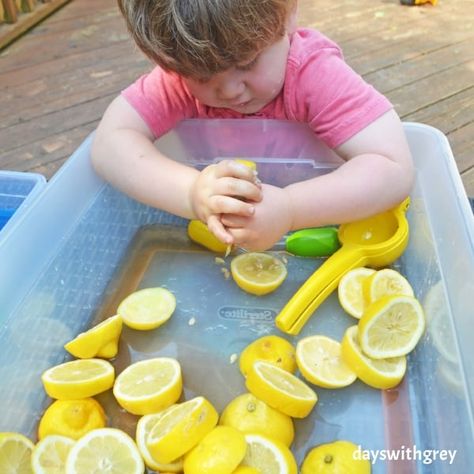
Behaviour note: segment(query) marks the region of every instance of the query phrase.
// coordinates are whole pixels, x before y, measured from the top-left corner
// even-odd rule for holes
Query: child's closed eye
[[[256,57],[249,62],[244,64],[240,64],[236,66],[236,69],[243,71],[248,71],[250,70],[257,64],[259,56],[257,55]]]

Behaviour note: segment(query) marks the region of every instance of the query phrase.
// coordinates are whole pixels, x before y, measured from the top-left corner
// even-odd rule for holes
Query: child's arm
[[[392,110],[383,115],[335,150],[348,161],[332,173],[290,185],[283,189],[265,185],[263,201],[257,204],[254,216],[247,218],[240,216],[222,216],[222,222],[228,227],[237,244],[250,249],[268,249],[288,231],[302,228],[355,221],[391,208],[403,200],[410,192],[414,179],[414,169],[411,156],[401,123],[396,113]]]
[[[215,216],[224,213],[230,213],[245,216],[253,215],[254,205],[237,198],[243,196],[246,200],[257,202],[261,199],[261,191],[255,180],[254,172],[243,165],[228,160],[208,167],[201,172],[164,156],[153,144],[154,136],[138,113],[121,97],[117,97],[107,109],[98,127],[92,147],[92,162],[97,173],[114,186],[140,202],[156,207],[185,218],[198,218],[210,224],[217,237],[231,244],[232,238]]]

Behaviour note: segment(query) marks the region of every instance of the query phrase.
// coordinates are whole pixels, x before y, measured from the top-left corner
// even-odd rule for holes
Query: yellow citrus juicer
[[[406,213],[410,202],[408,198],[391,210],[358,221],[341,225],[338,232],[338,236],[342,246],[331,256],[312,274],[287,303],[275,319],[277,327],[288,334],[297,335],[318,306],[322,303],[337,286],[342,276],[351,269],[362,266],[370,266],[376,268],[388,265],[398,258],[404,251],[408,243],[409,229]]]

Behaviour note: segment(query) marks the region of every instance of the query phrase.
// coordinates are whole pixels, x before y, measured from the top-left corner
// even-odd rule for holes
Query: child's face
[[[244,63],[220,73],[216,74],[205,80],[197,80],[189,78],[183,78],[192,95],[202,103],[208,106],[220,108],[227,108],[245,114],[251,114],[257,112],[274,99],[280,92],[283,86],[285,76],[287,59],[290,45],[289,38],[286,34],[274,43],[260,51],[250,62]]]

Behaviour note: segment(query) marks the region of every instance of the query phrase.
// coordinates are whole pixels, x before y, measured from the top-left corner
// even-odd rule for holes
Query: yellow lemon
[[[247,446],[244,436],[240,431],[228,426],[217,426],[211,431],[193,448],[185,455],[184,464],[184,472],[187,474],[232,474],[244,457],[246,452]]]
[[[120,316],[114,316],[107,319],[85,332],[80,334],[74,339],[67,343],[64,347],[69,353],[78,358],[84,359],[88,358],[99,357],[109,359],[115,357],[118,351],[118,343],[122,329],[122,320]]]
[[[161,412],[145,415],[138,420],[136,431],[136,442],[139,450],[147,466],[151,469],[160,473],[171,472],[175,473],[182,472],[183,468],[183,459],[181,458],[170,464],[166,464],[158,463],[153,457],[149,451],[146,443],[149,434],[151,430],[156,423],[163,415],[167,411],[161,411]]]
[[[360,448],[351,442],[341,440],[315,447],[306,456],[301,467],[301,474],[370,474],[371,470],[371,466],[370,461],[363,459],[358,459],[355,452]]]
[[[343,357],[346,362],[363,382],[372,387],[380,389],[385,389],[392,388],[399,384],[403,377],[406,371],[406,357],[401,357],[375,360],[368,357],[363,353],[358,342],[358,326],[352,326],[346,330],[341,345],[341,352]]]
[[[157,328],[166,322],[172,315],[176,307],[176,298],[169,290],[159,287],[154,288],[148,288],[136,291],[125,298],[118,307],[117,312],[122,318],[125,325],[137,330],[149,330]]]
[[[264,360],[273,363],[283,369],[292,373],[296,372],[295,349],[292,344],[285,339],[275,335],[264,336],[254,341],[245,348],[240,355],[239,362],[240,370],[245,377],[256,360]]]
[[[86,398],[77,400],[57,400],[48,407],[41,418],[38,429],[38,439],[41,440],[47,436],[54,435],[59,435],[77,440],[91,430],[105,427],[106,423],[106,417],[102,406],[94,398]]]
[[[305,337],[297,343],[296,354],[296,360],[302,376],[308,381],[318,386],[326,388],[339,388],[347,386],[353,383],[357,377],[353,371],[342,358],[340,343],[328,337],[320,335]]]
[[[31,465],[31,455],[34,448],[33,442],[23,435],[19,433],[1,432],[0,435],[0,472],[3,474],[34,474]]]
[[[246,434],[245,438],[247,445],[247,449],[246,454],[241,464],[245,466],[256,468],[262,474],[297,474],[297,465],[294,457],[288,447],[276,440],[257,434]]]
[[[258,398],[262,400],[275,409],[291,417],[300,418],[304,418],[310,413],[317,401],[317,396],[315,392],[302,381],[292,374],[270,363],[262,361],[255,362],[247,376],[246,383],[248,390]]]
[[[60,399],[77,399],[90,397],[107,390],[112,387],[115,375],[113,366],[107,361],[100,359],[86,359],[67,362],[53,367],[45,371],[42,375],[42,381],[46,392],[51,398]]]
[[[349,271],[340,280],[338,287],[338,299],[343,309],[350,315],[358,319],[360,319],[363,313],[366,303],[364,298],[363,285],[364,280],[376,272],[375,270],[363,267],[359,267]]]
[[[359,343],[364,353],[371,358],[380,359],[399,357],[407,354],[413,350],[424,332],[425,326],[425,317],[420,303],[412,296],[385,296],[370,305],[359,322],[359,329],[358,333]]]
[[[227,245],[219,240],[208,228],[206,224],[199,220],[191,220],[188,225],[187,230],[188,235],[190,239],[197,243],[214,252],[219,253],[225,253],[227,249]]]
[[[257,252],[239,254],[231,260],[231,272],[234,280],[241,289],[249,293],[257,295],[265,295],[277,289],[283,282],[287,275],[287,271],[283,262],[277,258],[267,253]]]
[[[121,430],[110,428],[103,428],[91,431],[77,441],[71,449],[66,462],[66,474],[86,474],[108,472],[112,472],[115,474],[143,474],[145,471],[145,466],[137,447],[135,443],[130,436]]]
[[[222,425],[233,427],[244,433],[255,433],[274,438],[280,441],[287,446],[290,446],[294,438],[294,426],[291,417],[274,409],[267,404],[250,393],[245,393],[235,398],[226,406],[221,415],[219,422]]]
[[[71,449],[75,442],[70,438],[57,435],[52,435],[46,437],[37,443],[33,450],[31,458],[32,467],[35,474],[57,474],[65,472],[66,459]]]
[[[161,463],[169,463],[174,461],[194,447],[200,440],[216,426],[218,419],[218,413],[208,400],[203,397],[197,397],[172,407],[168,409],[152,428],[147,439],[147,447],[154,459]]]
[[[245,466],[240,466],[231,474],[261,474],[261,471],[258,469],[253,467]]]
[[[413,289],[407,279],[398,272],[392,269],[383,269],[375,272],[363,281],[363,289],[365,300],[369,304],[385,296],[396,295],[404,295],[413,297],[414,295]]]
[[[163,357],[139,361],[129,366],[122,372],[118,376],[115,382],[113,390],[114,395],[119,404],[130,413],[141,415],[149,414],[160,411],[170,406],[180,398],[182,390],[182,381],[181,368],[177,360]]]

